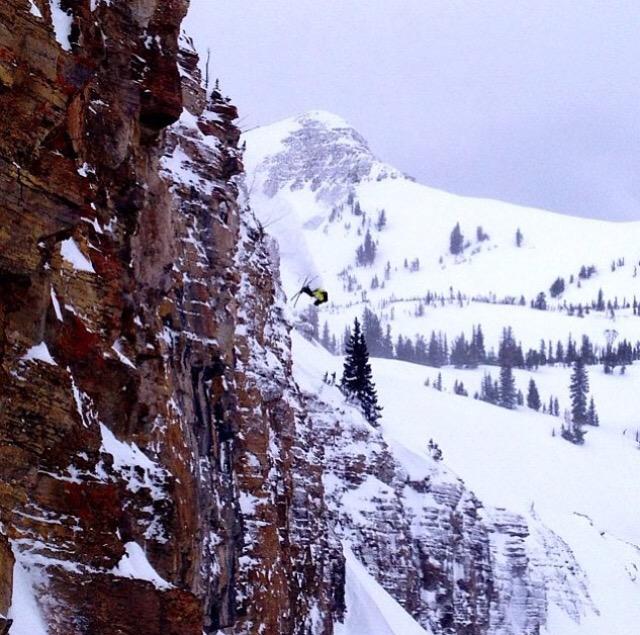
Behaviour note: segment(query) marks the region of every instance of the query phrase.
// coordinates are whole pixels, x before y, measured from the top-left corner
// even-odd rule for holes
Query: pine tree
[[[364,338],[367,343],[369,354],[374,357],[382,356],[384,345],[383,340],[384,336],[380,320],[376,314],[367,307],[365,307],[362,320],[362,333]]]
[[[493,404],[497,404],[499,399],[499,391],[496,386],[490,374],[486,372],[482,380],[479,398],[483,401]]]
[[[580,356],[574,362],[570,385],[571,411],[565,414],[565,424],[562,429],[562,437],[578,445],[584,443],[584,425],[588,423],[587,396],[589,386],[587,373],[584,361]]]
[[[449,360],[449,351],[448,342],[446,334],[440,334],[441,342],[441,364],[446,365]]]
[[[464,238],[459,225],[461,224],[457,223],[451,233],[450,238],[450,254],[457,255],[463,252],[464,246]]]
[[[530,369],[537,369],[540,363],[540,358],[539,353],[530,348],[527,352],[525,359],[525,368]]]
[[[569,364],[573,364],[577,358],[576,346],[570,334],[569,336],[565,358],[565,362]]]
[[[501,366],[500,371],[499,402],[498,402],[501,407],[511,409],[515,408],[517,397],[512,369],[510,365],[505,364]]]
[[[415,358],[415,362],[421,364],[426,364],[427,356],[427,346],[423,336],[421,335],[417,335],[415,341],[414,352]]]
[[[562,294],[565,290],[565,281],[562,277],[558,277],[550,287],[550,294],[552,298],[555,298]]]
[[[453,391],[455,395],[462,396],[468,396],[468,392],[466,390],[462,381],[455,380],[454,384]]]
[[[586,422],[588,425],[597,426],[599,425],[599,418],[597,414],[594,399],[592,395],[589,403],[589,407],[587,413],[587,420]]]
[[[367,230],[363,244],[358,247],[356,251],[356,263],[361,266],[371,265],[375,259],[377,248],[375,243],[372,238],[369,230]]]
[[[546,296],[544,292],[540,292],[536,297],[535,301],[533,303],[533,308],[540,310],[547,310]]]
[[[588,336],[583,334],[582,339],[582,343],[581,347],[580,354],[585,364],[593,364],[596,360],[593,349],[593,346]]]
[[[564,349],[561,341],[557,342],[556,350],[556,354],[555,358],[558,363],[563,363],[564,361]]]
[[[431,366],[436,367],[440,367],[442,364],[442,356],[441,352],[440,343],[436,335],[435,331],[432,331],[428,346],[427,353],[427,358],[426,363]]]
[[[522,245],[523,239],[523,235],[519,227],[516,232],[515,241],[516,239],[516,245],[519,249]]]
[[[478,355],[478,362],[482,364],[486,363],[486,351],[485,347],[484,336],[482,328],[480,324],[478,324],[476,332],[475,345]]]
[[[522,351],[521,346],[515,342],[511,326],[503,329],[501,341],[499,347],[498,358],[498,362],[500,366],[508,365],[512,367],[524,367],[524,357]]]
[[[476,329],[475,325],[472,330],[472,338],[469,346],[468,353],[467,366],[471,368],[475,368],[480,364],[484,363],[486,358],[485,346],[484,345],[484,337],[481,326],[479,324]]]
[[[573,368],[570,385],[571,411],[573,421],[579,424],[583,424],[587,423],[587,397],[589,386],[587,371],[582,356],[575,361]]]
[[[527,399],[527,406],[535,411],[539,411],[541,406],[541,402],[538,390],[535,381],[532,379],[530,379],[528,390]]]
[[[415,362],[415,349],[412,340],[407,337],[403,337],[399,334],[395,347],[396,355],[395,355],[397,359],[404,361]]]
[[[539,365],[543,366],[547,364],[547,351],[545,339],[541,339],[538,354],[538,361]]]
[[[455,339],[451,349],[450,362],[457,368],[462,368],[468,364],[468,346],[463,332],[460,336]]]
[[[489,239],[489,235],[485,233],[482,227],[483,226],[477,226],[476,232],[476,236],[477,242],[481,242],[485,241]]]
[[[382,408],[378,404],[375,386],[372,378],[372,374],[366,342],[360,329],[360,325],[356,317],[352,334],[347,344],[341,386],[343,393],[349,398],[357,401],[362,409],[365,418],[373,425],[377,425]]]
[[[389,324],[387,324],[385,336],[383,340],[383,348],[381,356],[385,358],[389,358],[389,359],[393,358],[393,344],[391,334],[391,328]]]

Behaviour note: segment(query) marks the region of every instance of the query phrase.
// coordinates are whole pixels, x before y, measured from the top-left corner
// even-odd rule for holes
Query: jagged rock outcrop
[[[10,607],[13,571],[27,575],[50,633],[200,634],[205,633],[329,633],[340,604],[342,554],[327,528],[319,459],[300,443],[295,427],[302,420],[288,366],[287,328],[274,301],[279,292],[268,241],[239,198],[241,169],[235,108],[216,92],[207,100],[200,86],[196,55],[177,34],[188,0],[78,1],[11,0],[0,5],[0,118],[4,132],[0,145],[0,614],[20,618]]]
[[[382,586],[420,623],[436,635],[538,635],[546,622],[548,607],[554,604],[578,623],[585,610],[593,610],[584,575],[569,548],[558,536],[538,522],[530,524],[523,517],[502,509],[485,508],[460,480],[440,463],[415,455],[405,457],[411,468],[404,466],[400,449],[394,451],[379,433],[348,405],[335,409],[335,396],[326,401],[307,394],[305,403],[316,434],[316,441],[324,448],[325,482],[338,533]]]
[[[376,180],[410,178],[389,165],[381,162],[373,154],[363,136],[338,116],[323,111],[312,111],[278,124],[286,131],[279,148],[274,146],[274,152],[258,165],[254,166],[264,194],[272,198],[281,189],[299,190],[307,185],[319,199],[331,203],[344,201],[353,190],[353,185],[365,180]]]

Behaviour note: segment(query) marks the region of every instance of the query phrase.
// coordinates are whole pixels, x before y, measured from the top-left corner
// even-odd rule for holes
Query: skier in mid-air
[[[300,293],[303,293],[315,299],[314,306],[318,306],[328,301],[328,292],[325,290],[320,288],[312,289],[306,285],[301,288]]]
[[[328,292],[321,288],[316,288],[312,289],[309,285],[312,280],[305,279],[303,285],[299,291],[293,296],[294,306],[296,305],[299,298],[302,293],[314,298],[314,306],[318,306],[328,301]]]

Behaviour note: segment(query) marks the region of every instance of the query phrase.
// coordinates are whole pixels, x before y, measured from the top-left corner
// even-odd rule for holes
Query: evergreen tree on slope
[[[358,402],[366,419],[373,425],[377,425],[382,408],[378,405],[376,389],[372,378],[372,374],[366,342],[360,328],[360,324],[356,318],[351,336],[346,346],[346,353],[341,384],[341,389],[347,397]]]
[[[384,345],[383,341],[384,337],[380,320],[376,314],[367,307],[365,307],[363,314],[362,329],[362,333],[367,343],[368,350],[371,356],[375,357],[382,356]]]
[[[570,421],[566,421],[566,425],[562,430],[562,437],[578,445],[584,443],[584,425],[588,423],[587,395],[589,388],[588,378],[584,360],[579,356],[574,363],[570,384],[570,392],[571,406]]]
[[[532,379],[530,379],[528,390],[527,399],[527,406],[535,411],[539,411],[541,406],[541,402],[538,390],[535,381]]]
[[[592,396],[590,400],[589,407],[587,413],[587,424],[594,426],[599,426],[599,418],[597,413],[593,396]]]
[[[499,353],[500,373],[499,386],[499,396],[498,405],[512,410],[516,404],[517,396],[512,369],[514,365],[517,365],[519,357],[518,349],[513,338],[511,327],[503,330]]]
[[[457,223],[451,233],[450,238],[450,254],[457,255],[463,252],[464,246],[464,238],[460,228],[460,224]]]
[[[587,373],[583,357],[579,357],[574,363],[570,386],[571,410],[573,421],[581,425],[586,424],[588,420],[587,405],[587,396],[589,389],[589,385]]]
[[[509,409],[514,409],[517,401],[517,394],[512,369],[510,365],[503,365],[500,369],[499,400],[499,406]]]

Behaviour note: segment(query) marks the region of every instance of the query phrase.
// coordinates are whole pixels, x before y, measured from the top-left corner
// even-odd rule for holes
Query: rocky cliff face
[[[340,396],[330,394],[321,398],[308,394],[305,398],[306,407],[324,451],[326,493],[338,534],[381,585],[430,633],[437,635],[539,635],[546,622],[550,605],[557,607],[578,622],[585,611],[593,609],[587,589],[585,576],[566,543],[541,523],[529,523],[517,514],[484,506],[446,466],[389,446],[381,435],[347,405],[337,406]],[[324,394],[338,390],[325,387]]]
[[[265,633],[328,632],[340,604],[342,554],[328,536],[318,457],[301,447],[296,427],[304,423],[290,374],[287,329],[274,299],[279,292],[268,241],[239,199],[240,158],[234,108],[216,92],[206,101],[196,66],[196,56],[178,35],[187,0],[93,1],[11,0],[0,5],[0,201],[0,630],[23,619],[18,593],[33,593],[49,633],[168,633],[261,632]]]
[[[390,166],[381,162],[373,155],[364,137],[339,117],[323,111],[312,111],[280,124],[291,128],[278,151],[269,156],[257,168],[263,177],[263,190],[267,196],[274,196],[281,188],[300,189],[308,184],[319,200],[330,202],[343,199],[353,189],[353,184],[366,180],[376,180],[409,178]]]
[[[489,511],[454,477],[434,463],[427,474],[408,474],[378,433],[350,414],[299,390],[293,379],[289,335],[278,278],[277,251],[243,201],[236,110],[217,90],[206,99],[193,50],[178,33],[188,0],[6,0],[0,4],[0,291],[0,631],[9,634],[28,617],[34,634],[101,634],[328,633],[344,614],[344,540],[379,581],[417,620],[437,634],[538,633],[547,603],[555,598],[569,611],[587,601],[577,565],[569,582],[551,574],[570,555],[558,539],[504,511]],[[370,174],[357,138],[355,155],[346,146],[334,160]],[[533,552],[526,544],[533,531],[544,537],[545,553]]]

